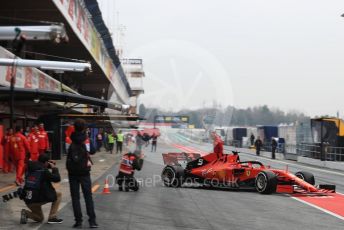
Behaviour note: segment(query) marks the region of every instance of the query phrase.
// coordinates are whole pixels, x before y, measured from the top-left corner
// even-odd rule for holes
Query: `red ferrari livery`
[[[231,154],[225,154],[219,159],[216,153],[211,153],[202,157],[196,153],[168,153],[163,155],[165,166],[162,172],[162,179],[165,186],[172,187],[179,187],[186,183],[199,183],[207,186],[216,187],[243,188],[254,188],[260,193],[265,194],[269,194],[277,192],[282,193],[307,192],[314,193],[324,193],[335,192],[335,185],[321,185],[315,186],[315,180],[313,174],[303,171],[298,172],[294,174],[288,171],[288,169],[283,170],[279,169],[274,169],[264,165],[258,161],[248,161],[240,162],[238,151]]]

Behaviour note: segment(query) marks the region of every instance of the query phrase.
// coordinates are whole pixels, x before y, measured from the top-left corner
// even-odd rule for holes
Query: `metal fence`
[[[278,144],[276,151],[278,153],[288,154],[292,154],[300,156],[307,157],[315,159],[319,159],[329,161],[344,161],[344,147],[334,147],[330,146],[326,143],[323,143],[323,151],[321,151],[321,147],[320,143],[302,143],[300,144],[295,145],[283,144]],[[262,147],[263,152],[264,151],[271,152],[272,150],[271,144],[267,144]],[[240,142],[231,141],[230,146],[240,147]]]
[[[320,143],[316,144],[311,144],[303,143],[295,146],[295,149],[292,147],[287,148],[286,152],[291,154],[295,153],[299,156],[307,157],[315,159],[320,159],[328,161],[344,161],[344,147],[336,147],[330,146],[326,143],[323,144],[323,151],[321,151],[321,147]]]
[[[326,152],[325,150],[326,154],[326,160],[333,161],[344,161],[344,148],[342,147],[327,147]]]
[[[304,143],[296,145],[296,151],[295,153],[300,156],[308,157],[316,159],[320,159],[321,157],[321,150],[320,145],[311,144],[307,144]]]

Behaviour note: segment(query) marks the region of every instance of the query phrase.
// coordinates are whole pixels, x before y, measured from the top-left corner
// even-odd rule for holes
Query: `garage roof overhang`
[[[87,74],[67,72],[63,74],[63,83],[70,86],[77,82],[77,89],[79,93],[93,97],[104,98],[110,99],[113,95],[117,95],[116,89],[110,82],[97,62],[90,52],[82,42],[70,24],[56,6],[53,1],[39,0],[31,1],[14,0],[10,1],[3,1],[0,10],[0,26],[31,25],[41,24],[45,25],[49,22],[64,23],[69,39],[69,43],[61,43],[57,46],[56,44],[49,41],[26,41],[26,49],[25,58],[32,59],[43,59],[47,58],[45,54],[50,54],[49,59],[58,60],[62,57],[70,59],[77,59],[91,61],[92,69],[92,73]],[[100,30],[105,29],[104,23],[97,22],[94,27],[103,37],[105,47],[110,55],[114,64],[117,68],[118,73],[123,81],[127,81],[125,75],[117,56],[115,54],[115,48],[111,42],[110,32]],[[95,1],[85,1],[86,5],[90,14],[91,20],[100,20],[102,15],[96,16],[99,8]],[[6,48],[10,46],[11,41],[7,42],[1,41],[0,44]],[[128,94],[132,94],[127,82],[125,82]],[[118,102],[127,102],[116,97]]]
[[[97,115],[93,114],[78,114],[72,113],[70,114],[61,114],[57,115],[60,117],[69,118],[79,118],[95,120],[100,120],[102,121],[106,120],[121,121],[136,121],[140,119],[138,116],[122,115],[101,114]]]
[[[69,103],[84,104],[94,106],[98,106],[115,110],[120,111],[125,111],[128,106],[123,104],[116,103],[112,103],[105,100],[100,99],[82,95],[74,94],[63,92],[55,92],[37,89],[31,89],[15,88],[14,95],[16,101],[32,101],[36,99],[40,101],[62,102]],[[10,87],[0,87],[0,101],[10,101],[10,91],[11,93]]]

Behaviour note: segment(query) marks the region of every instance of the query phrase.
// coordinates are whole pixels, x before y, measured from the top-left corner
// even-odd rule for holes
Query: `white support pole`
[[[20,35],[24,35],[26,40],[52,40],[58,43],[62,40],[64,41],[68,41],[68,36],[67,36],[65,28],[63,24],[56,24],[58,25],[38,26],[0,26],[0,40],[13,40],[19,31]]]
[[[27,67],[31,67],[38,68],[44,70],[65,71],[80,72],[87,71],[91,71],[91,64],[89,63],[75,62],[70,62],[50,61],[36,60],[24,59],[2,58],[0,58],[0,66],[10,66]]]

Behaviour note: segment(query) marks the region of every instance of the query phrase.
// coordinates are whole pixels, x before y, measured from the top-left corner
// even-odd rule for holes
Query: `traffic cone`
[[[110,194],[111,193],[109,187],[108,181],[106,178],[104,188],[103,187],[103,192],[101,193],[106,194]]]

